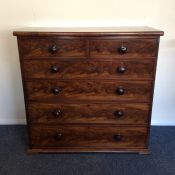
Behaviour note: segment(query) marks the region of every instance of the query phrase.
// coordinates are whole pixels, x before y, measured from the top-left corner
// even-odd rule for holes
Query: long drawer
[[[40,78],[45,79],[43,78],[56,79],[79,79],[83,78],[94,79],[112,79],[116,78],[125,79],[152,79],[153,74],[152,70],[154,65],[154,62],[145,60],[143,61],[135,60],[123,61],[125,60],[115,61],[95,61],[80,60],[76,61],[72,60],[66,61],[55,60],[55,61],[48,59],[46,60],[42,60],[42,62],[39,60],[26,60],[24,63],[25,74],[25,78]]]
[[[26,88],[27,94],[31,94],[28,96],[28,100],[46,100],[49,102],[50,100],[57,101],[63,100],[72,101],[81,100],[85,101],[90,100],[101,100],[109,102],[110,101],[128,101],[132,100],[145,101],[149,101],[151,97],[151,91],[152,83],[148,81],[103,81],[97,80],[73,81],[69,80],[59,81],[52,80],[54,81],[48,80],[49,81],[42,80],[38,80],[36,81],[29,81],[25,82],[26,84]]]
[[[150,105],[146,103],[142,104],[138,103],[129,103],[101,104],[96,103],[78,104],[79,103],[71,104],[62,104],[64,103],[56,104],[33,103],[29,103],[28,106],[28,111],[29,119],[28,119],[30,123],[54,124],[65,123],[100,123],[123,124],[147,124],[149,119],[149,117]]]
[[[99,148],[97,147],[106,148],[104,147],[111,148],[131,148],[133,147],[142,148],[146,147],[147,133],[147,128],[145,127],[126,127],[107,125],[95,125],[97,126],[89,125],[84,125],[86,126],[78,125],[62,125],[52,126],[32,125],[34,126],[30,126],[30,132],[31,148],[69,148],[84,147],[89,148],[94,147]]]

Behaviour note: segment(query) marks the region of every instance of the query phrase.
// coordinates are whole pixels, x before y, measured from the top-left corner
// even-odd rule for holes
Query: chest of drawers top
[[[144,26],[132,26],[134,27],[127,26],[129,27],[126,26],[122,27],[95,27],[75,28],[60,28],[40,27],[33,27],[21,28],[13,32],[14,35],[17,36],[61,36],[104,36],[130,36],[135,35],[133,36],[150,35],[156,35],[160,36],[164,34],[164,32],[160,30],[155,29],[150,27]]]
[[[163,32],[147,27],[114,27],[110,28],[53,28],[25,28],[18,31],[14,31],[14,35],[20,39],[20,45],[21,55],[25,59],[34,57],[43,58],[51,57],[70,58],[108,58],[108,59],[113,58],[149,58],[157,56],[158,42],[158,36],[163,35]],[[121,54],[126,53],[128,54]]]
[[[26,108],[29,140],[29,151],[34,152],[63,152],[99,151],[148,152],[148,147],[149,129],[150,125],[155,74],[159,43],[159,38],[164,32],[148,27],[111,27],[103,28],[25,28],[12,32],[18,39],[18,44],[22,76]]]

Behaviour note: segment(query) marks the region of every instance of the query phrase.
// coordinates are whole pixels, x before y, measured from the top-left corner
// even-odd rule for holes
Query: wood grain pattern
[[[76,38],[78,39],[59,39],[55,37],[49,38],[27,38],[23,37],[25,38],[21,38],[19,42],[20,42],[22,52],[22,56],[25,58],[31,58],[35,57],[39,58],[46,57],[85,57],[86,51],[86,41],[82,39]],[[49,51],[52,46],[56,46],[55,45],[57,46],[57,51],[54,53],[53,53]]]
[[[28,132],[29,140],[29,152],[35,153],[38,152],[96,152],[131,152],[148,153],[148,148],[152,105],[159,39],[163,32],[146,27],[138,28],[125,28],[110,28],[90,29],[74,29],[74,32],[69,29],[57,29],[57,31],[45,31],[49,29],[38,30],[22,31],[13,32],[18,37],[18,41],[21,70],[24,90]]]
[[[62,147],[64,148],[71,147],[69,148],[80,147],[84,147],[88,148],[93,147],[106,147],[111,148],[142,147],[146,147],[146,138],[147,128],[145,127],[123,127],[119,126],[101,125],[94,126],[90,125],[86,126],[78,125],[68,125],[46,126],[42,126],[34,125],[32,126],[31,127],[31,148],[43,147],[47,148],[51,147],[54,148],[58,148]],[[119,134],[120,133],[121,137],[120,141],[115,139],[115,135]],[[61,134],[60,138],[58,139],[56,135]]]
[[[90,56],[96,58],[107,58],[105,57],[114,58],[139,58],[156,57],[157,55],[158,44],[158,40],[156,39],[119,39],[114,40],[104,39],[100,38],[99,40],[90,40]],[[119,49],[121,46],[125,46],[127,48],[127,52],[124,54],[119,53]]]
[[[57,36],[102,36],[113,36],[111,37],[118,36],[135,36],[133,37],[140,36],[147,36],[147,37],[151,36],[151,37],[163,35],[164,33],[163,31],[159,30],[146,26],[119,26],[117,27],[81,27],[77,28],[73,27],[65,28],[45,27],[30,27],[18,29],[18,30],[13,32],[13,35],[18,36],[36,36],[48,37]]]
[[[122,124],[147,124],[148,122],[150,106],[149,104],[129,103],[101,104],[87,103],[89,104],[62,104],[64,103],[56,104],[51,104],[33,103],[29,103],[28,107],[29,115],[29,121],[32,123],[54,124],[65,123],[101,123]],[[116,113],[119,111],[123,111],[123,115],[119,117]],[[55,111],[60,111],[60,115],[55,115]]]
[[[30,96],[29,95],[28,100],[43,100],[52,101],[57,100],[55,101],[65,100],[72,101],[83,100],[85,101],[90,100],[117,101],[121,100],[129,101],[133,100],[144,101],[149,101],[151,96],[151,83],[148,81],[136,81],[132,82],[128,81],[103,81],[95,80],[87,81],[89,80],[83,81],[70,81],[66,80],[62,81],[49,81],[39,80],[37,81],[30,81],[26,82],[27,92]],[[125,91],[123,95],[118,95],[116,91],[121,87]],[[56,88],[60,89],[60,93],[56,94],[58,95],[53,94],[53,89]]]
[[[45,79],[43,78],[56,79],[110,79],[116,79],[114,78],[123,79],[152,79],[153,73],[152,71],[154,63],[155,62],[149,61],[132,60],[128,61],[124,60],[116,61],[96,61],[92,60],[90,61],[84,60],[70,61],[65,61],[55,60],[55,61],[47,59],[42,61],[38,60],[26,60],[24,63],[25,74],[25,78],[29,79],[30,78],[38,78]],[[117,70],[120,68],[125,68],[126,70],[122,73],[121,73]],[[52,69],[53,65],[54,66],[59,70],[57,72],[53,72]]]

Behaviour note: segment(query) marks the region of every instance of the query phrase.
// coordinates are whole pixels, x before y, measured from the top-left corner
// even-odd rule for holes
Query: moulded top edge
[[[124,36],[134,35],[138,36],[145,35],[157,35],[161,36],[165,34],[164,33],[163,31],[152,28],[150,27],[142,26],[132,27],[134,26],[130,27],[93,27],[73,28],[60,28],[40,27],[32,27],[22,28],[14,31],[13,34],[15,36],[48,36],[54,35],[61,36],[99,36],[106,35],[111,36],[115,35],[117,36],[121,36],[126,35]]]

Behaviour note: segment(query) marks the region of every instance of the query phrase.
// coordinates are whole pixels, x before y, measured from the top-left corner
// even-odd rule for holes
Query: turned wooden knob
[[[126,68],[124,67],[118,67],[117,70],[117,72],[121,74],[125,72],[126,70]]]
[[[50,69],[52,73],[57,73],[59,70],[58,66],[54,65],[50,67],[52,68]]]
[[[114,135],[114,139],[117,141],[121,141],[122,137],[120,133],[118,133]]]
[[[118,48],[118,52],[121,54],[125,54],[127,52],[127,48],[125,46],[121,46]]]
[[[61,110],[59,109],[57,109],[53,111],[53,115],[57,118],[59,118],[61,115]]]
[[[116,93],[119,95],[123,95],[125,91],[124,90],[122,87],[118,87],[120,88],[117,88]]]
[[[57,45],[53,45],[49,47],[49,52],[53,54],[57,52],[58,50],[58,46]]]
[[[60,93],[61,91],[62,90],[58,87],[56,87],[52,89],[53,94],[56,95]]]
[[[62,133],[59,133],[59,132],[54,135],[55,140],[59,141],[59,139],[60,141],[62,137]]]
[[[115,115],[117,118],[121,118],[124,114],[124,112],[120,110],[119,111],[115,111]]]

